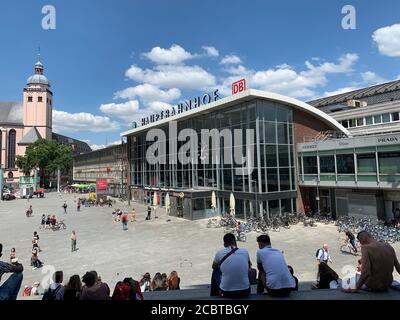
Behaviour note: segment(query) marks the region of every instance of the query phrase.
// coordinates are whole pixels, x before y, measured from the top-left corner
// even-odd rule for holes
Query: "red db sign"
[[[246,83],[245,79],[242,79],[237,81],[233,83],[232,84],[232,95],[246,90]]]

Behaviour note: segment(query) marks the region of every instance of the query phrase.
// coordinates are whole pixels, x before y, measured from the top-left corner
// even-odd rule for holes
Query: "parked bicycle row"
[[[400,241],[400,228],[396,226],[389,225],[384,222],[379,220],[366,217],[358,218],[351,216],[344,216],[339,218],[336,222],[337,227],[339,232],[347,230],[351,230],[352,232],[357,233],[362,230],[368,231],[373,237],[379,241],[394,243]]]

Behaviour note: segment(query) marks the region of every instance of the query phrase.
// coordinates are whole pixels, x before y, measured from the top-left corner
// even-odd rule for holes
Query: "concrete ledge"
[[[241,300],[400,300],[400,291],[390,290],[380,293],[373,293],[364,291],[352,294],[343,292],[339,289],[329,289],[311,290],[310,287],[311,283],[303,283],[299,285],[299,291],[294,291],[288,298],[275,298],[265,294],[256,294],[256,286],[252,286],[252,293],[246,298]],[[147,300],[212,300],[216,301],[227,300],[234,300],[232,299],[217,297],[209,297],[210,287],[209,285],[205,285],[187,289],[172,291],[162,291],[148,292],[144,293],[144,298]]]

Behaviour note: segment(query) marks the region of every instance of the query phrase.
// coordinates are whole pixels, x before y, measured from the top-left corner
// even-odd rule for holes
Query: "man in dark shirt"
[[[361,244],[362,259],[361,260],[362,270],[361,275],[356,285],[356,289],[348,289],[342,291],[349,292],[357,292],[362,289],[372,291],[383,291],[388,289],[392,285],[393,279],[393,274],[394,268],[400,275],[400,265],[394,249],[389,244],[375,240],[367,231],[362,231],[356,235]]]
[[[11,264],[0,261],[0,282],[4,273],[13,273],[6,282],[0,285],[0,300],[16,300],[18,293],[20,289],[23,277],[22,273],[23,271],[23,266],[19,263],[13,263]],[[0,258],[2,255],[2,251],[3,247],[0,242]]]
[[[348,229],[344,231],[346,232],[345,233],[347,241],[349,241],[353,248],[355,252],[356,253],[357,253],[357,249],[355,243],[355,237],[352,232]]]

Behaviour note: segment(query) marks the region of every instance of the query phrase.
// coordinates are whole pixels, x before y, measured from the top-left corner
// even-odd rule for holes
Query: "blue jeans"
[[[124,231],[128,230],[128,226],[127,222],[124,222],[123,225],[123,230],[126,230]]]
[[[6,282],[3,283],[0,287],[0,300],[16,300],[20,289],[23,278],[23,274],[21,273],[13,273]]]

